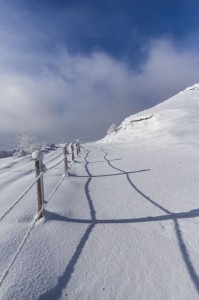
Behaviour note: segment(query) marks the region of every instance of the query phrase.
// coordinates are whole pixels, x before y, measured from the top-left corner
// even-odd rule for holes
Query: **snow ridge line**
[[[42,205],[42,207],[35,218],[33,223],[32,224],[30,228],[26,234],[20,245],[12,259],[7,268],[3,274],[0,280],[0,288],[4,281],[10,270],[10,269],[16,260],[24,245],[28,238],[36,223],[44,209],[47,205],[52,197],[58,189],[64,179],[67,174],[67,172],[65,172],[62,176],[61,180],[59,182],[52,192],[49,196],[46,203]],[[70,165],[70,168],[73,163],[73,160]],[[38,177],[42,174],[44,173],[40,173],[40,174]]]
[[[6,211],[0,218],[0,221],[2,221],[5,216],[17,205],[15,204],[18,204],[23,197],[27,194],[37,181],[43,176],[43,172],[41,172],[39,176],[36,178],[35,179],[29,186],[17,199]]]

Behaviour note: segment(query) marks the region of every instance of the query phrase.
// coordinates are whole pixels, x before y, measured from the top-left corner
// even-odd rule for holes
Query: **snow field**
[[[63,177],[64,169],[62,164],[44,174],[44,187],[47,198],[62,179],[62,181],[46,206],[45,217],[36,224],[0,288],[0,298],[4,300],[12,299],[51,300],[59,299],[90,300],[167,299],[176,300],[198,299],[199,295],[199,212],[198,201],[199,179],[199,147],[198,140],[199,124],[198,120],[199,94],[197,85],[182,92],[154,108],[127,118],[118,131],[107,136],[101,141],[84,145],[81,152],[69,170],[67,176]],[[3,274],[33,221],[35,214],[35,192],[34,188],[1,222],[0,247],[1,274]],[[14,162],[10,159],[2,160],[0,174],[2,193],[1,208],[3,213],[34,178],[34,172],[23,174],[33,167],[31,159],[27,157]],[[62,158],[62,148],[55,151],[47,153],[43,161],[48,169]],[[139,122],[130,122],[151,115],[152,118]]]
[[[199,265],[197,252],[198,246],[198,214],[196,193],[197,171],[199,166],[196,159],[190,158],[189,150],[180,152],[180,146],[155,151],[150,148],[129,147],[114,145],[88,144],[76,160],[69,172],[47,206],[44,219],[37,223],[0,289],[2,299],[60,299],[148,299],[179,299],[198,299],[197,285]],[[8,225],[7,232],[13,231],[4,241],[4,252],[0,253],[5,262],[3,269],[9,261],[12,253],[5,255],[6,249],[13,240],[13,251],[18,248],[19,241],[32,222],[28,218],[14,227],[18,205],[12,215],[6,216]],[[52,174],[45,178],[46,185],[45,190],[49,192],[54,182],[59,179],[64,170],[57,169],[48,172]],[[185,185],[187,176],[189,181],[189,186]],[[183,171],[188,170],[185,174],[181,171],[183,162]]]

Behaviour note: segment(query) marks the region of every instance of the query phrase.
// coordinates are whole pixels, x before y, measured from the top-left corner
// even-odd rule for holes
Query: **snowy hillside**
[[[199,84],[195,84],[181,92],[175,96],[154,107],[131,116],[125,119],[115,132],[106,136],[101,142],[127,142],[132,141],[136,143],[145,139],[145,142],[154,143],[154,139],[159,140],[161,136],[161,144],[169,142],[178,143],[190,143],[199,146]]]
[[[34,163],[30,155],[19,159],[6,158],[0,160],[0,202],[0,300],[16,299],[21,300],[55,300],[59,299],[70,300],[169,300],[195,300],[199,298],[199,199],[199,123],[198,119],[199,109],[199,85],[195,85],[168,100],[148,110],[127,118],[115,132],[105,137],[102,141],[82,145],[80,155],[76,156],[73,164],[69,153],[69,170],[65,175],[63,163],[58,164],[63,157],[62,149],[58,146],[52,151],[46,151],[44,158],[44,181],[45,207],[44,218],[34,223],[37,209],[36,192],[35,186],[18,203],[14,202],[34,180]]]

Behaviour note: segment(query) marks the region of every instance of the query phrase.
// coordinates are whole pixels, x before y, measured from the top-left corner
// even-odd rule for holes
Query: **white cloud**
[[[55,55],[49,54],[44,55],[32,54],[25,58],[25,64],[16,67],[17,57],[22,64],[23,50],[20,54],[17,49],[13,60],[13,53],[1,48],[0,66],[4,66],[0,70],[0,147],[16,135],[23,123],[31,123],[35,134],[40,135],[49,140],[57,142],[76,138],[85,139],[97,139],[104,136],[109,125],[113,122],[121,122],[123,118],[168,97],[186,87],[198,81],[199,75],[199,59],[197,53],[191,50],[181,51],[177,50],[170,40],[160,40],[152,43],[148,46],[148,59],[142,67],[140,72],[136,73],[123,63],[114,59],[105,53],[96,52],[89,56],[71,55],[64,49],[59,49]],[[9,54],[12,59],[9,65]],[[3,63],[6,57],[7,65]],[[29,72],[33,66],[34,72]]]
[[[172,42],[168,40],[159,40],[152,43],[148,51],[149,55],[148,59],[146,63],[143,67],[141,73],[136,79],[138,83],[142,80],[145,82],[145,90],[150,96],[154,95],[154,98],[157,99],[162,100],[176,92],[198,81],[199,79],[199,58],[197,53],[190,49],[180,49],[176,48]]]

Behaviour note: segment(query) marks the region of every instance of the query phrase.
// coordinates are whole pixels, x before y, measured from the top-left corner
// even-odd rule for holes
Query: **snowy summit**
[[[1,160],[0,179],[1,198],[0,217],[1,226],[0,235],[0,259],[1,263],[0,276],[0,298],[4,300],[17,299],[44,300],[68,299],[83,300],[144,300],[148,299],[175,300],[199,299],[199,198],[199,83],[186,89],[175,96],[152,108],[126,118],[119,127],[99,142],[82,144],[80,154],[75,153],[75,159],[72,163],[71,147],[69,147],[68,161],[69,169],[64,174],[63,148],[59,146],[45,153],[43,161],[45,171],[43,176],[45,205],[44,217],[36,222],[37,206],[36,186],[30,187],[35,180],[34,163],[31,154],[19,159],[6,158]]]

